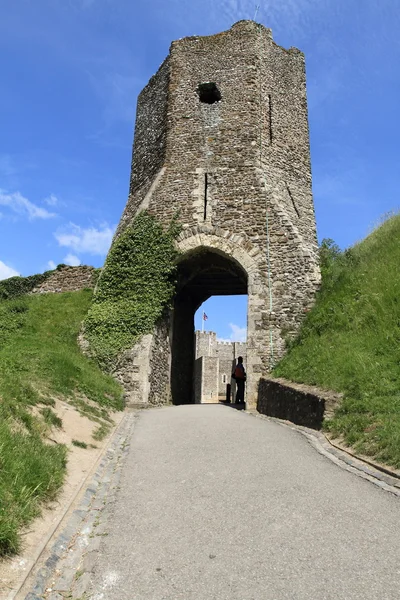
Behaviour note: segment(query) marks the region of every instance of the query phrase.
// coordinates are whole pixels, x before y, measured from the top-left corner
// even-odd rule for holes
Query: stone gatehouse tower
[[[312,194],[304,55],[296,48],[284,49],[273,42],[271,30],[252,21],[239,21],[230,30],[208,37],[188,37],[172,43],[169,55],[141,93],[138,101],[129,198],[118,229],[122,232],[139,210],[147,209],[166,224],[179,209],[183,230],[178,242],[182,255],[179,265],[179,285],[171,317],[125,355],[120,368],[120,376],[128,392],[128,403],[163,403],[171,390],[173,403],[193,403],[194,312],[211,295],[248,294],[247,404],[255,406],[259,378],[285,353],[284,337],[296,331],[306,310],[312,303],[319,280],[316,231]]]

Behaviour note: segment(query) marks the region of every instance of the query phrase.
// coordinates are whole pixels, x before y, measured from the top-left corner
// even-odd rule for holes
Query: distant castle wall
[[[52,293],[60,293],[74,291],[79,291],[86,288],[94,288],[97,280],[97,274],[98,270],[91,266],[78,266],[74,267],[65,265],[51,272],[47,278],[42,283],[32,290],[31,294]]]
[[[234,397],[235,391],[235,382],[230,378],[238,357],[242,356],[246,366],[246,356],[247,352],[246,343],[242,342],[226,342],[218,340],[215,332],[204,332],[196,331],[195,336],[195,366],[194,391],[195,403],[213,403],[221,400],[225,400],[227,395],[227,385],[231,384],[231,393]]]

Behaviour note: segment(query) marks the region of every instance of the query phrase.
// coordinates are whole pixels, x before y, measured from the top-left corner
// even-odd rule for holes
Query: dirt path
[[[61,519],[66,520],[79,501],[79,492],[92,472],[103,453],[124,413],[114,413],[112,417],[115,424],[110,431],[109,435],[101,441],[94,441],[92,435],[98,424],[83,416],[70,404],[57,400],[55,408],[56,413],[62,420],[63,426],[62,430],[55,430],[51,437],[59,443],[66,444],[69,450],[68,457],[67,474],[63,488],[56,501],[49,504],[43,511],[41,516],[32,523],[23,533],[23,550],[18,556],[0,561],[0,599],[12,599],[15,595],[15,591],[19,588],[34,565],[50,538],[62,526]],[[72,444],[73,439],[86,443],[88,448],[77,447]]]

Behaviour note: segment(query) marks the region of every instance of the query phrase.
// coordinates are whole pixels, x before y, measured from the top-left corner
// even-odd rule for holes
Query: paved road
[[[142,412],[135,427],[109,527],[109,534],[104,539],[94,577],[92,599],[99,600],[275,600],[288,599],[339,600],[400,599],[400,499],[342,469],[317,453],[299,433],[274,423],[247,415],[223,406],[195,405]]]

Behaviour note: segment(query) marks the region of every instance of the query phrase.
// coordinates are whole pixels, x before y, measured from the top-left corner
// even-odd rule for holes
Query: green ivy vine
[[[150,333],[166,308],[170,306],[175,291],[177,270],[176,265],[178,253],[174,243],[180,231],[177,219],[173,219],[167,229],[146,211],[142,211],[135,218],[132,223],[115,241],[110,251],[97,285],[92,305],[84,324],[85,336],[90,346],[90,351],[104,369],[110,370],[121,351],[130,348],[144,334]]]
[[[31,276],[25,277],[16,276],[0,281],[0,300],[10,300],[27,294],[46,280],[52,273],[52,271],[47,271],[41,274],[36,274]]]

